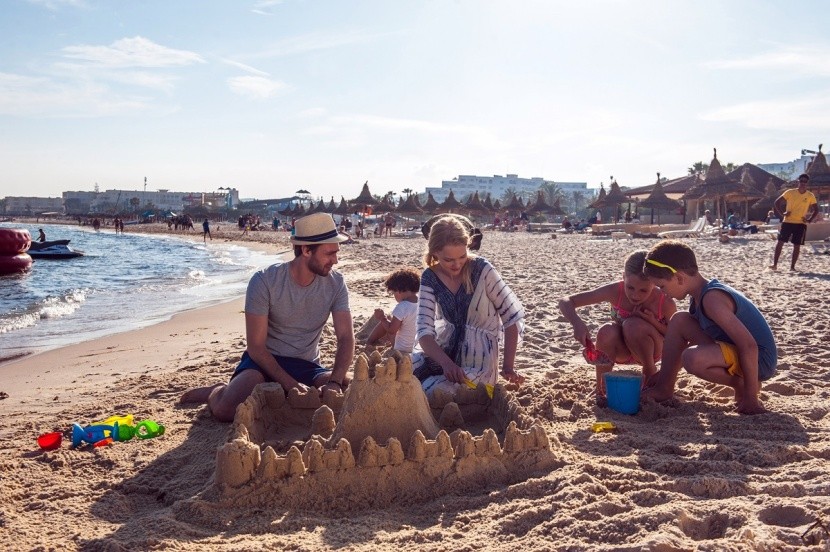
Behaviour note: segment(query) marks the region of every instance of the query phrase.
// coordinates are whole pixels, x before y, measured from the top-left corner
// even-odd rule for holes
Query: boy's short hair
[[[395,271],[388,275],[384,281],[384,283],[388,291],[407,292],[418,292],[420,287],[420,272],[412,268],[403,268]]]
[[[675,272],[683,272],[691,276],[698,274],[698,268],[695,255],[692,249],[684,243],[676,240],[665,240],[654,246],[647,254],[643,270],[646,276],[666,280],[670,279]]]

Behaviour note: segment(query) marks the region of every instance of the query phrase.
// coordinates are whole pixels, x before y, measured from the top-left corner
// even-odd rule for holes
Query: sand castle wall
[[[345,395],[329,391],[321,399],[314,391],[304,395],[292,390],[286,396],[279,384],[261,384],[237,410],[230,442],[218,449],[214,483],[207,494],[237,506],[279,504],[286,507],[337,510],[379,506],[430,499],[445,494],[515,482],[561,465],[543,428],[523,412],[517,400],[501,384],[495,387],[492,400],[485,391],[465,389],[455,396],[466,409],[453,402],[445,406],[441,416],[444,426],[463,425],[463,412],[487,412],[492,426],[475,435],[465,429],[443,430],[436,421],[407,357],[389,358],[382,362],[362,355],[355,362],[354,377]],[[289,436],[307,433],[302,439],[291,441]],[[374,362],[374,376],[370,376],[370,362]]]

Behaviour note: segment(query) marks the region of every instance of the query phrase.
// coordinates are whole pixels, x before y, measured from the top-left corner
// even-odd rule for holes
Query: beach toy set
[[[72,447],[77,448],[83,445],[91,445],[95,447],[105,446],[117,441],[127,441],[134,438],[143,439],[150,439],[163,435],[166,427],[156,422],[148,419],[134,423],[134,415],[128,414],[123,416],[112,416],[103,421],[84,426],[76,423],[72,424]],[[62,440],[62,432],[51,432],[39,436],[37,440],[39,447],[43,450],[54,450],[60,448]]]

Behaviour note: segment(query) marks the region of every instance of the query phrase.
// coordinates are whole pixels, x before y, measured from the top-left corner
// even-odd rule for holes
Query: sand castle
[[[344,395],[328,389],[321,400],[315,389],[304,395],[293,389],[286,395],[278,384],[259,385],[251,396],[237,409],[230,440],[218,449],[214,482],[202,497],[242,505],[278,504],[289,507],[340,510],[423,500],[446,494],[525,480],[532,474],[546,472],[560,464],[544,429],[525,413],[514,396],[500,384],[491,390],[492,399],[483,385],[471,390],[463,386],[446,404],[437,405],[438,423],[418,380],[413,375],[409,356],[395,353],[384,359],[377,351],[370,356],[359,355],[354,366],[354,378]]]

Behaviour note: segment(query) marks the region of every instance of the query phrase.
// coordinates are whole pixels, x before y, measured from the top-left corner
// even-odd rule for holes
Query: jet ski
[[[70,240],[67,239],[63,240],[55,240],[40,242],[33,241],[27,253],[34,259],[68,259],[83,256],[83,251],[72,249],[69,245]]]

